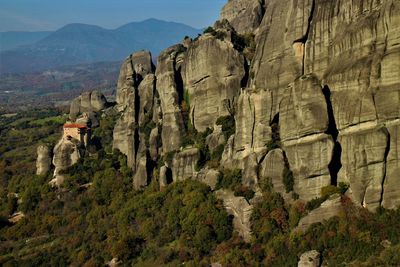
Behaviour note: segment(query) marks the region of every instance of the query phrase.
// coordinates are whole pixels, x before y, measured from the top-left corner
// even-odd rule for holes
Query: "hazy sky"
[[[199,28],[211,25],[218,18],[220,9],[228,0],[0,0],[0,31],[28,31],[55,30],[69,23],[84,23],[98,25],[103,27],[112,29],[132,21],[139,21],[151,18],[155,18],[170,21],[181,22]]]

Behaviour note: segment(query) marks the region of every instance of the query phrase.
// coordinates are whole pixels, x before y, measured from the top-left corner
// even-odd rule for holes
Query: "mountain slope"
[[[28,72],[35,71],[66,65],[71,65],[85,63],[91,63],[99,61],[112,61],[121,60],[133,51],[145,49],[152,51],[153,55],[156,55],[165,47],[182,40],[185,35],[194,36],[201,31],[183,24],[163,21],[154,19],[151,19],[140,22],[129,23],[114,30],[105,29],[97,26],[76,23],[67,25],[34,44],[8,51],[5,51],[0,54],[1,60],[0,73]]]
[[[0,52],[2,51],[14,49],[19,47],[19,46],[32,44],[46,37],[52,33],[52,32],[48,31],[32,32],[14,31],[11,31],[7,32],[0,32]]]

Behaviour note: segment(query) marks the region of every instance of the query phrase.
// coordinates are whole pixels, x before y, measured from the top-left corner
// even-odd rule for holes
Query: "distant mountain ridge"
[[[141,22],[132,22],[115,29],[106,29],[98,26],[78,23],[69,24],[56,31],[51,33],[33,44],[19,47],[12,50],[4,51],[0,53],[0,73],[14,73],[39,71],[61,66],[95,62],[100,61],[115,61],[124,59],[127,55],[135,51],[144,49],[149,50],[156,56],[164,48],[180,41],[186,36],[196,36],[202,30],[193,28],[184,24],[153,19],[149,19]]]

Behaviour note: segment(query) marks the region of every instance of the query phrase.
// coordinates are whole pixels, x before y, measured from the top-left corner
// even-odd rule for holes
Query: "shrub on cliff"
[[[226,139],[226,140],[230,139],[228,138],[235,133],[235,119],[233,115],[229,115],[227,116],[219,117],[216,122],[217,125],[222,125],[222,132],[223,132]]]

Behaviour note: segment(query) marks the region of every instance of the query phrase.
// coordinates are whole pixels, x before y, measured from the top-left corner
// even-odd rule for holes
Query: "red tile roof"
[[[62,127],[67,128],[76,128],[83,129],[87,129],[88,127],[82,124],[64,124],[64,126]]]

